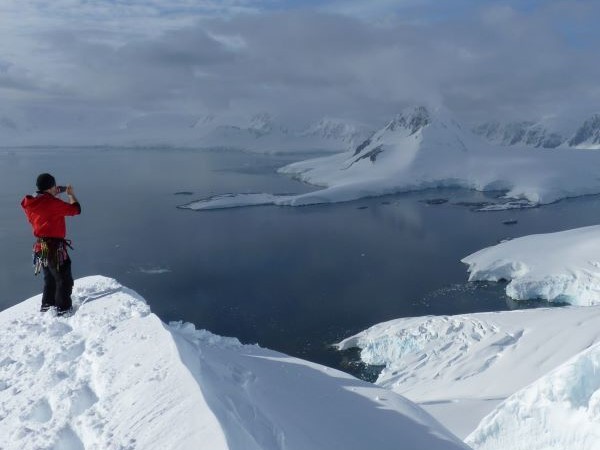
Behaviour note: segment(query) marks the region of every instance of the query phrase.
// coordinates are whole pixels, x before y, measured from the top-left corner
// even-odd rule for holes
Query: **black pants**
[[[47,267],[43,267],[44,285],[42,300],[42,309],[46,309],[55,305],[59,312],[69,310],[72,305],[71,296],[74,283],[71,270],[71,262],[68,258],[58,269],[55,261],[50,261]]]

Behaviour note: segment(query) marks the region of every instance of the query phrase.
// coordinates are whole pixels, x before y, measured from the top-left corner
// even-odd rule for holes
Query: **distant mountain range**
[[[443,187],[505,192],[499,204],[488,206],[493,209],[506,209],[527,207],[555,202],[563,198],[600,193],[600,183],[597,170],[600,159],[600,152],[579,150],[564,142],[553,149],[527,147],[526,144],[540,147],[551,143],[553,134],[528,124],[515,128],[514,140],[507,138],[508,148],[486,141],[458,122],[445,108],[430,109],[421,106],[405,109],[351,151],[295,162],[278,170],[283,173],[323,189],[298,195],[270,200],[276,204],[297,206],[310,204],[347,201],[401,192]],[[596,121],[590,121],[569,141],[591,148],[596,136]]]
[[[17,122],[8,117],[0,117],[0,146],[53,145],[70,145],[87,146],[91,145],[128,146],[176,146],[206,148],[228,148],[268,153],[291,152],[341,152],[354,147],[372,133],[372,128],[359,122],[336,118],[325,117],[305,127],[289,128],[283,125],[269,114],[264,112],[245,117],[232,118],[209,114],[199,117],[186,114],[170,113],[156,113],[137,116],[113,128],[84,127],[79,124],[68,130],[53,129],[49,127],[37,128],[24,125],[24,121]]]
[[[498,122],[485,123],[474,128],[473,132],[485,138],[493,143],[506,146],[517,145],[522,145],[547,148],[555,148],[561,145],[565,142],[565,138],[560,134],[548,131],[544,126],[538,123],[526,121],[502,124]]]
[[[594,114],[589,118],[570,136],[550,130],[543,124],[530,121],[524,121],[503,123],[497,122],[488,122],[477,126],[472,129],[474,133],[496,144],[506,146],[527,146],[550,149],[560,147],[570,147],[586,149],[600,149],[600,114]]]
[[[266,153],[323,151],[338,152],[354,149],[376,133],[376,128],[359,122],[340,118],[324,117],[303,127],[284,124],[267,112],[233,118],[214,114],[196,116],[192,114],[156,112],[126,119],[119,124],[116,118],[112,126],[102,126],[91,120],[75,120],[71,127],[38,126],[27,122],[24,118],[0,114],[0,146],[42,145],[75,145],[80,146],[99,145],[122,146],[176,146],[206,148],[211,147],[232,148]],[[470,129],[473,133],[497,145],[506,146],[527,146],[537,148],[572,148],[600,149],[600,114],[594,114],[586,120],[572,133],[559,132],[541,122],[528,121],[500,122],[487,122]],[[393,128],[406,125],[400,123],[404,113],[395,117],[385,126]],[[417,117],[421,115],[418,108],[413,108]],[[413,123],[409,127],[418,127],[420,123]]]

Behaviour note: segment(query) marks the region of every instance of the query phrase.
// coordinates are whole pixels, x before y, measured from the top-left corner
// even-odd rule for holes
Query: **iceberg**
[[[73,297],[77,310],[72,317],[58,317],[52,313],[39,313],[40,294],[0,313],[0,447],[7,450],[60,449],[104,450],[108,449],[181,450],[203,448],[214,450],[345,449],[396,449],[401,446],[434,450],[463,450],[469,448],[419,407],[401,396],[355,378],[345,373],[253,345],[242,345],[237,339],[220,337],[183,322],[163,323],[139,295],[110,278],[94,276],[76,280]]]
[[[179,206],[180,209],[201,210],[223,209],[232,208],[278,204],[291,197],[290,195],[282,195],[262,193],[245,193],[235,194],[231,193],[229,194],[223,194],[195,201]]]
[[[481,250],[462,259],[468,267],[470,281],[487,280],[493,281],[504,280],[510,281],[506,288],[506,294],[517,300],[536,299],[544,299],[551,302],[569,303],[574,305],[585,306],[600,304],[600,226],[591,226],[559,232],[533,235],[514,239]]]

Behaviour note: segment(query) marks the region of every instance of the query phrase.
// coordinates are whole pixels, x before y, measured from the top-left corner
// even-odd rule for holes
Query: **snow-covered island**
[[[469,448],[418,406],[398,394],[362,381],[342,372],[252,345],[242,345],[236,339],[219,337],[185,322],[163,324],[139,295],[109,278],[95,276],[76,280],[74,293],[75,315],[66,319],[39,312],[40,296],[36,296],[0,313],[0,448],[8,450],[52,449],[57,450],[158,449],[162,450],[209,449],[267,450],[294,449],[393,449],[464,450]]]
[[[542,148],[494,145],[461,126],[446,110],[431,110],[424,107],[414,107],[406,110],[392,119],[385,126],[352,150],[336,154],[293,163],[280,169],[280,172],[321,188],[313,192],[298,195],[242,194],[223,203],[223,196],[197,201],[185,206],[190,209],[210,209],[244,205],[269,204],[296,206],[323,203],[350,201],[362,198],[431,188],[452,187],[483,191],[504,191],[505,208],[534,206],[551,203],[566,198],[600,193],[600,181],[596,169],[600,164],[600,152],[563,147],[550,150]]]
[[[504,242],[481,250],[462,259],[468,267],[470,281],[486,280],[495,281],[504,280],[509,281],[506,288],[506,294],[517,300],[544,299],[553,302],[566,303],[583,306],[600,304],[600,226],[591,226],[559,232],[527,236]]]

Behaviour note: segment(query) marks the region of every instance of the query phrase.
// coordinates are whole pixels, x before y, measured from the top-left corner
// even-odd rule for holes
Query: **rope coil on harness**
[[[67,247],[73,250],[70,240],[55,238],[38,238],[33,247],[33,257],[34,275],[38,275],[42,271],[43,267],[47,267],[51,264],[56,264],[56,269],[59,270],[60,268],[69,258]]]

